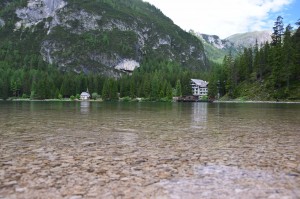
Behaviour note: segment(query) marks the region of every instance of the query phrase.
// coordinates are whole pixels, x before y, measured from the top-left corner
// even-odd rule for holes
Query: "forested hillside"
[[[210,76],[209,95],[214,99],[218,93],[225,99],[258,100],[300,100],[300,94],[300,20],[295,24],[297,25],[295,34],[292,34],[293,30],[292,26],[288,25],[285,29],[283,23],[283,18],[279,16],[276,21],[274,27],[274,31],[272,35],[272,42],[261,46],[257,42],[254,48],[245,48],[243,53],[236,58],[229,54],[224,59],[223,64],[219,65],[215,64],[211,77]]]
[[[209,87],[209,94],[211,98],[216,98],[219,92],[222,99],[261,100],[300,100],[300,20],[294,30],[289,24],[284,30],[283,21],[281,17],[276,20],[272,37],[272,42],[261,45],[257,42],[250,47],[245,48],[238,56],[234,56],[230,45],[222,64],[210,63],[205,55],[202,43],[194,34],[187,33],[177,26],[159,10],[153,6],[140,0],[99,0],[93,1],[65,0],[5,0],[0,2],[0,99],[21,98],[41,99],[70,97],[75,98],[82,92],[88,89],[94,98],[101,97],[108,100],[123,98],[127,99],[140,97],[146,100],[155,100],[170,101],[172,96],[191,95],[191,89],[189,84],[190,78],[199,78],[210,82]],[[208,54],[210,60],[216,60],[220,55],[212,48]],[[208,40],[220,41],[217,37],[206,35]]]
[[[115,97],[118,92],[124,97],[124,92],[128,94],[125,90],[133,79],[138,80],[139,84],[134,84],[135,88],[131,88],[131,96],[151,97],[147,92],[143,94],[139,91],[145,82],[149,82],[152,89],[152,83],[159,80],[160,96],[152,94],[153,98],[157,99],[166,94],[165,88],[169,83],[172,89],[176,87],[177,80],[185,81],[184,79],[209,71],[209,64],[204,52],[202,43],[194,36],[182,30],[159,10],[153,6],[140,0],[99,0],[95,1],[69,0],[5,0],[1,2],[0,17],[0,98],[6,99],[10,97],[30,97],[34,99],[55,98],[63,96],[67,97],[74,96],[87,89],[92,93],[102,94],[103,88],[109,88]],[[138,70],[131,76],[127,76],[127,71]],[[168,78],[171,74],[177,79]],[[186,73],[191,75],[186,77]],[[157,89],[154,85],[153,89]]]
[[[5,58],[7,53],[13,52],[23,63],[16,59],[12,63],[8,60],[14,67],[32,62],[37,68],[37,63],[43,61],[56,67],[62,71],[82,72],[86,74],[90,72],[117,77],[121,75],[120,70],[132,70],[138,67],[140,63],[146,56],[154,58],[160,57],[180,63],[184,67],[193,70],[207,70],[208,67],[202,44],[197,38],[182,30],[160,11],[153,6],[140,0],[101,0],[95,1],[65,0],[6,0],[0,11],[1,26],[0,39],[1,56]]]

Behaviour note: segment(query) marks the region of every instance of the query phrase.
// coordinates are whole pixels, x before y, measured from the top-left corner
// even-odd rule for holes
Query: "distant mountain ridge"
[[[228,37],[224,40],[227,40],[233,43],[234,45],[234,46],[242,48],[247,47],[251,47],[255,45],[255,44],[257,40],[258,45],[268,42],[270,43],[272,39],[271,38],[272,31],[266,30],[262,30],[264,31],[258,31],[242,33],[235,34]]]
[[[267,42],[271,42],[271,36],[272,32],[270,31],[264,30],[266,31],[257,31],[244,33],[240,33],[232,35],[222,40],[219,36],[215,35],[211,35],[199,33],[196,33],[192,31],[190,33],[194,34],[196,36],[203,42],[206,55],[211,60],[220,63],[223,59],[225,55],[230,53],[233,55],[235,55],[243,51],[244,47],[245,48],[253,47],[257,41],[258,45],[263,44]]]

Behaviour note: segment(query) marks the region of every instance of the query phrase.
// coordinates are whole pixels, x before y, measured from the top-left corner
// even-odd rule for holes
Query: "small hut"
[[[90,99],[91,96],[90,95],[88,90],[88,88],[86,92],[82,92],[80,96],[81,101],[82,100],[86,100]]]

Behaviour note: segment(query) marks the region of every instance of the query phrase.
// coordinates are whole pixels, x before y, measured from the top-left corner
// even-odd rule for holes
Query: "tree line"
[[[116,100],[120,98],[144,98],[148,100],[157,101],[157,100],[170,101],[173,96],[190,95],[191,91],[189,83],[191,78],[204,77],[208,78],[208,74],[193,72],[184,68],[179,64],[175,62],[167,61],[161,59],[155,60],[146,58],[141,64],[141,67],[135,70],[132,74],[124,75],[120,79],[111,78],[95,74],[79,74],[72,72],[60,72],[54,65],[49,65],[42,61],[40,57],[32,56],[21,57],[12,61],[10,55],[11,51],[3,48],[0,51],[0,58],[4,61],[0,61],[0,99],[17,98],[46,99],[73,98],[79,97],[80,93],[88,89],[94,99],[100,97],[105,100]]]
[[[254,46],[249,48],[245,48],[243,52],[235,58],[230,54],[225,56],[222,64],[214,64],[212,73],[210,77],[209,94],[211,97],[215,97],[219,95],[234,99],[234,98],[245,97],[251,99],[260,99],[264,100],[279,99],[300,99],[300,96],[297,91],[299,87],[300,73],[300,20],[295,24],[299,27],[294,31],[291,25],[287,25],[284,29],[283,18],[279,15],[274,24],[272,38],[272,43],[259,44],[256,42]]]

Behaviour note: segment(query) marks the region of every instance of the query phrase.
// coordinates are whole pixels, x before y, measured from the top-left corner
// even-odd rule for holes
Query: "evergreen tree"
[[[231,54],[228,54],[230,55],[224,57],[224,59],[223,63],[226,75],[226,92],[230,95],[228,96],[233,97],[233,93],[236,85],[235,83],[236,81],[236,72],[234,66],[235,66],[235,62]],[[246,61],[244,67],[245,68],[246,68]],[[243,69],[245,70],[247,69]]]
[[[259,51],[257,39],[256,40],[254,48],[254,56],[253,67],[255,79],[258,79],[259,76],[260,81],[262,77],[261,62],[261,57]]]
[[[70,91],[70,86],[71,88],[70,82],[68,76],[65,76],[63,80],[62,84],[60,88],[60,92],[63,96],[67,97],[72,95]]]
[[[3,78],[0,86],[1,90],[2,99],[6,100],[9,96],[9,80],[7,74],[7,73],[3,75]]]
[[[281,16],[278,16],[277,19],[274,24],[273,31],[274,31],[272,35],[272,44],[273,46],[280,45],[281,45],[282,42],[281,42],[284,30],[283,19]]]
[[[154,100],[159,98],[159,86],[160,82],[159,81],[158,75],[159,74],[155,73],[151,81],[151,98]]]
[[[106,79],[104,82],[102,92],[102,99],[105,100],[109,100],[110,98],[110,83],[109,79]]]
[[[300,19],[298,19],[298,20],[295,24],[298,26],[300,26]]]
[[[208,97],[212,99],[216,98],[218,93],[217,83],[218,85],[218,83],[216,70],[215,72],[214,68],[211,76],[209,80],[208,91]]]
[[[170,100],[172,100],[173,96],[172,95],[172,87],[170,83],[168,82],[166,86],[166,97]]]
[[[25,71],[22,85],[22,89],[24,94],[29,95],[30,95],[31,87],[31,80],[30,75],[28,71]]]
[[[151,94],[151,85],[150,78],[147,76],[146,76],[143,83],[143,89],[144,97],[149,98]]]
[[[130,96],[131,98],[135,98],[136,96],[136,94],[134,93],[136,93],[134,80],[131,80],[130,83]]]
[[[282,61],[283,61],[282,57],[283,55],[281,46],[277,45],[272,48],[270,52],[270,63],[272,68],[271,79],[271,84],[275,91],[276,91],[282,87],[282,85],[284,78],[284,69]],[[277,96],[274,98],[278,98],[278,96]],[[276,92],[275,95],[277,95]]]
[[[17,86],[17,82],[12,80],[10,84],[10,89],[14,97],[17,97],[17,90],[18,90]]]
[[[5,101],[9,96],[9,87],[8,80],[6,77],[2,82],[2,97]]]
[[[110,99],[113,100],[118,100],[118,85],[116,81],[112,79],[110,79],[110,93],[109,91],[110,95]]]
[[[296,32],[293,37],[292,40],[293,43],[295,47],[295,61],[296,59],[295,64],[295,71],[293,72],[295,79],[300,79],[300,20],[299,18],[296,24],[298,26]]]
[[[179,91],[179,94],[187,96],[190,95],[192,95],[192,90],[190,84],[191,79],[192,75],[188,72],[184,72],[180,79],[181,90],[181,94]],[[193,76],[193,77],[197,77],[195,76],[197,75]]]
[[[38,80],[36,85],[35,92],[36,98],[41,99],[46,99],[48,96],[48,86],[47,81],[43,78],[42,78]]]
[[[182,95],[182,88],[180,80],[178,79],[176,83],[176,95],[179,97],[183,96]]]
[[[262,74],[264,77],[264,74],[268,74],[271,73],[272,69],[270,62],[271,64],[271,57],[273,57],[269,55],[271,55],[271,46],[268,41],[267,43],[266,41],[266,43],[262,49],[263,50],[262,55],[262,64],[263,62],[262,69],[263,67],[262,72],[263,70]]]
[[[290,24],[286,27],[286,29],[284,34],[283,45],[283,66],[285,67],[284,72],[285,76],[284,78],[286,82],[287,87],[288,89],[290,85],[290,81],[292,73],[295,72],[294,66],[295,62],[296,53],[295,50],[295,46],[293,45],[291,36],[292,28]]]
[[[161,99],[165,97],[166,97],[166,90],[167,84],[166,79],[163,83],[163,84],[160,85],[159,92],[159,98]]]

